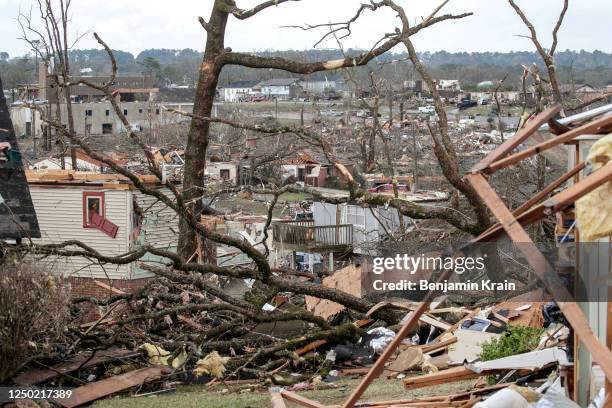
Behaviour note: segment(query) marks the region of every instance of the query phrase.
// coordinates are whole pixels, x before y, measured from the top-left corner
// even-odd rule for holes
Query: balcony
[[[313,220],[301,220],[299,221],[280,221],[272,223],[274,242],[287,249],[306,251],[333,251],[337,252],[350,250],[353,243],[353,226],[349,224],[321,226],[315,226]]]

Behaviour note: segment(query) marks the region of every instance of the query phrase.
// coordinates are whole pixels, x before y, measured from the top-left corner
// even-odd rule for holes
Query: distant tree
[[[160,64],[155,58],[151,57],[147,57],[140,63],[144,68],[143,74],[156,78],[159,82],[163,80],[162,69]]]

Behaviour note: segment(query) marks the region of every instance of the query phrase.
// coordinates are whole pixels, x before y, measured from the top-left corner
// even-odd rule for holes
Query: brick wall
[[[152,278],[144,278],[131,280],[123,279],[96,279],[84,277],[70,277],[68,280],[71,286],[72,297],[89,296],[93,296],[99,298],[104,298],[118,293],[112,291],[97,284],[96,281],[113,288],[125,292],[130,293],[143,287]]]
[[[69,277],[68,281],[71,287],[71,293],[72,297],[91,296],[95,297],[99,299],[104,299],[117,293],[101,286],[97,284],[95,278],[79,277]],[[143,278],[134,280],[118,279],[107,280],[97,279],[97,281],[102,283],[107,286],[129,293],[133,292],[143,287],[151,278]],[[97,320],[101,317],[100,310],[98,307],[88,302],[83,302],[80,306],[82,313],[78,319],[78,323],[86,323]]]

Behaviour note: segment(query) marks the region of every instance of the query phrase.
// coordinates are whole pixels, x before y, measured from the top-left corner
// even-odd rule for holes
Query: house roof
[[[253,80],[242,80],[238,81],[232,82],[222,88],[230,89],[233,88],[252,88],[256,86],[261,81]]]
[[[264,81],[260,83],[260,86],[288,86],[293,85],[301,80],[298,78],[275,78],[277,79],[272,79]]]
[[[132,184],[131,180],[121,174],[113,173],[108,174],[104,173],[90,172],[67,170],[26,170],[25,175],[26,175],[28,184],[33,185],[95,186],[101,186],[106,189],[128,189],[132,188]],[[153,175],[138,175],[138,177],[143,183],[153,185],[161,185],[158,178]]]
[[[36,214],[32,201],[21,158],[20,152],[4,94],[0,79],[0,143],[2,147],[0,151],[0,239],[14,239],[30,237],[38,238],[41,236]]]
[[[595,91],[595,89],[592,85],[588,84],[561,84],[560,86],[559,84],[560,91],[564,93],[569,93],[573,91],[577,91],[581,88],[589,88],[593,91]]]

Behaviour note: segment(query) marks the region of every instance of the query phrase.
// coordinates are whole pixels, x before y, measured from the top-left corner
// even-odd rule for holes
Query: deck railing
[[[346,248],[351,247],[353,243],[353,227],[351,224],[315,226],[313,220],[301,220],[299,221],[280,221],[272,223],[273,231],[273,241],[287,245],[301,247],[311,249],[335,249],[343,247]]]

